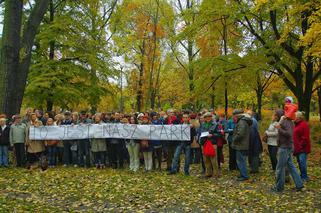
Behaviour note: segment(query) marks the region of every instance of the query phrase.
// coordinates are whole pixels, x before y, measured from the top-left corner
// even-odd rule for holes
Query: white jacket
[[[267,144],[273,146],[277,146],[277,143],[278,131],[275,127],[276,124],[278,124],[278,122],[272,122],[269,127],[265,132],[267,136]]]

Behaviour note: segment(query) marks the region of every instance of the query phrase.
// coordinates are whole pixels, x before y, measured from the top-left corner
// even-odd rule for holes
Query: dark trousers
[[[122,142],[121,144],[120,141],[117,143],[110,143],[108,147],[109,147],[108,151],[110,160],[110,163],[113,168],[123,168],[124,158],[123,147]]]
[[[252,173],[256,173],[259,172],[260,160],[259,155],[249,155],[249,163],[251,170]]]
[[[83,166],[90,167],[90,141],[87,139],[82,139],[84,140],[79,140],[78,145],[78,156],[79,166]]]
[[[56,145],[52,145],[54,146],[48,146],[47,149],[47,155],[49,163],[49,166],[56,166],[57,153],[57,149]]]
[[[231,146],[230,144],[229,146],[229,170],[237,170],[236,155],[236,150],[234,150]]]
[[[70,165],[72,162],[72,158],[71,147],[73,143],[74,142],[70,140],[67,140],[63,141],[63,147],[64,145],[63,150],[64,148],[63,157],[63,163],[67,165]]]
[[[175,144],[168,144],[167,147],[167,170],[170,171],[171,169],[172,163],[176,149],[177,145]],[[173,141],[169,141],[171,142],[167,142],[170,143],[174,143]]]
[[[201,160],[201,152],[200,148],[191,148],[191,163],[194,164],[199,164]]]
[[[24,167],[26,164],[26,159],[25,144],[23,143],[17,143],[15,144],[14,145],[14,149],[16,160],[16,166],[19,167]]]
[[[95,164],[97,166],[103,166],[105,163],[105,154],[107,154],[103,151],[98,151],[100,152],[93,152]]]
[[[27,153],[27,157],[28,161],[29,164],[33,164],[37,162],[39,162],[40,158],[43,154],[43,152],[39,152],[37,153]]]
[[[273,172],[274,171],[276,170],[277,160],[277,154],[278,148],[279,147],[275,146],[268,145],[268,147],[269,155],[272,167]]]
[[[161,170],[162,156],[162,150],[163,152],[162,146],[157,146],[159,147],[154,147],[153,152],[153,166],[155,170],[156,168],[156,159],[158,164],[158,169]]]
[[[216,155],[217,153],[217,158],[218,168],[221,168],[221,164],[224,162],[223,151],[223,146],[221,147],[217,147],[217,151]]]

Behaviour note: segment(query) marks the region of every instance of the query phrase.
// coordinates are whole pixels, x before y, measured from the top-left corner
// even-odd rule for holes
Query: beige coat
[[[26,140],[27,152],[30,153],[37,153],[45,151],[45,146],[44,141],[36,140],[30,140],[29,137],[29,130],[30,126],[41,126],[43,125],[41,121],[36,121],[34,124],[30,122],[28,122],[26,130]]]

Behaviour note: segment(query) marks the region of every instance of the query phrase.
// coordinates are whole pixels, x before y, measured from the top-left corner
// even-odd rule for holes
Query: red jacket
[[[293,134],[294,146],[294,155],[297,155],[301,153],[307,153],[307,154],[311,152],[311,151],[310,130],[308,125],[307,122],[303,121],[296,122]]]

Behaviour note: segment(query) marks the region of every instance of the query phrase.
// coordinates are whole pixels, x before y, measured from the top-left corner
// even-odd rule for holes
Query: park
[[[321,1],[215,0],[0,0],[0,212],[321,212]]]

